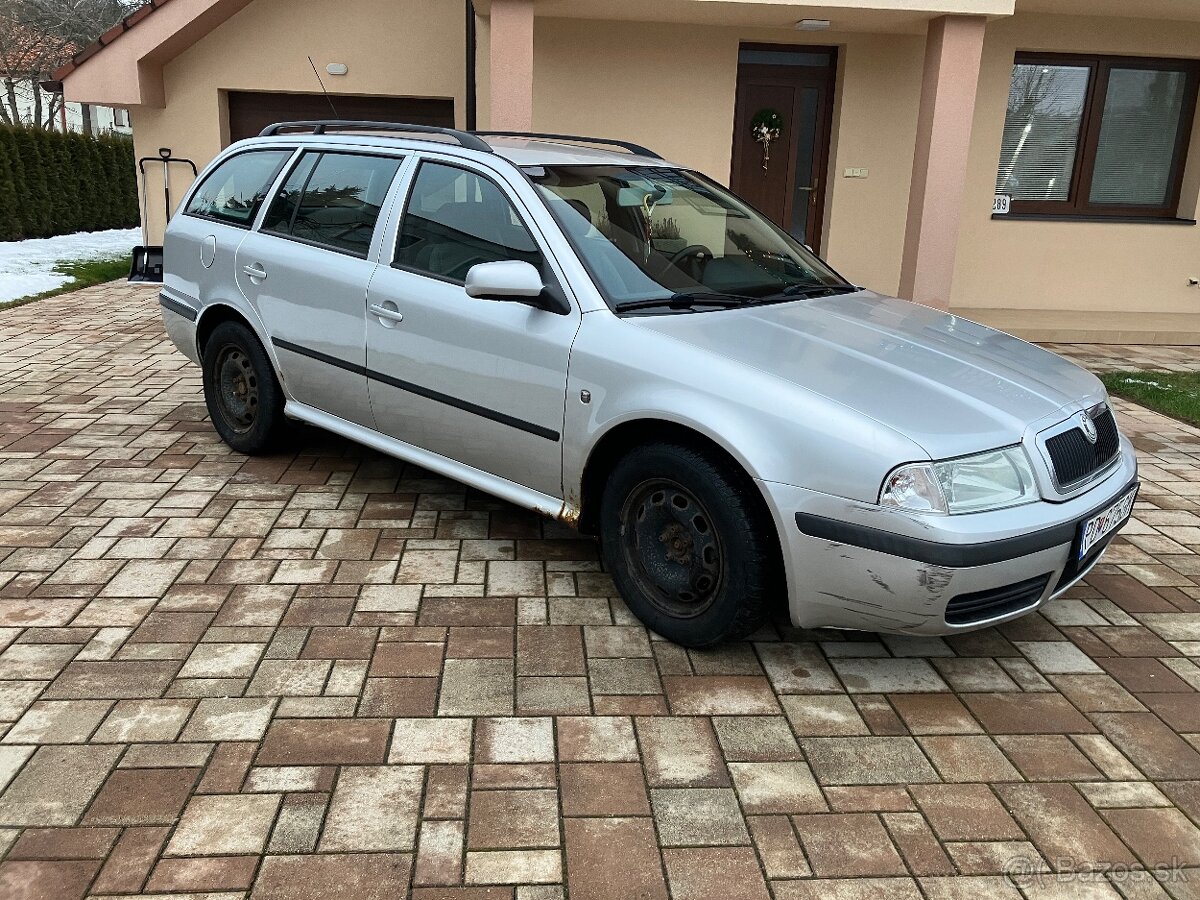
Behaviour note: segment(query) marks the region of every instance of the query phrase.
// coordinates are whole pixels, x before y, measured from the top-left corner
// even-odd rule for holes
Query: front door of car
[[[242,291],[259,312],[276,351],[288,391],[295,400],[354,423],[374,428],[365,376],[365,304],[368,286],[376,267],[373,241],[377,219],[402,160],[398,157],[314,150],[303,152],[276,193],[259,229],[249,234],[238,249],[234,270]]]
[[[369,288],[367,302],[367,365],[372,408],[380,430],[398,439],[554,497],[561,496],[561,443],[568,358],[580,322],[576,308],[563,315],[516,302],[471,298],[463,288],[468,269],[479,263],[507,260],[527,261],[537,267],[548,285],[555,277],[509,188],[480,171],[427,158],[416,170],[399,225],[392,265],[381,265]]]

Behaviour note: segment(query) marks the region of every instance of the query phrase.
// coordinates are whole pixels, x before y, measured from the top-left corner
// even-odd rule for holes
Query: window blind
[[[1004,129],[996,192],[1010,195],[1014,200],[1065,201],[1069,199],[1091,69],[1085,66],[1033,64],[1016,64],[1014,68]]]
[[[1097,204],[1161,207],[1168,202],[1173,162],[1187,85],[1187,76],[1185,72],[1113,67],[1110,71],[1089,202]]]

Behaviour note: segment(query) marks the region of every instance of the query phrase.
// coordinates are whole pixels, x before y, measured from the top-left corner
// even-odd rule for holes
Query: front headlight
[[[880,493],[880,504],[910,511],[952,515],[1004,508],[1036,501],[1038,494],[1032,469],[1024,449],[1019,445],[1011,447],[945,461],[904,465],[893,471],[885,480]]]

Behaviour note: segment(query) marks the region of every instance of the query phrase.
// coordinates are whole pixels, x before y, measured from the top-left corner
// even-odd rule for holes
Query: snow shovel
[[[138,161],[142,192],[142,244],[133,249],[129,282],[158,283],[163,282],[163,245],[149,245],[147,214],[148,192],[146,163],[160,160],[163,168],[164,197],[165,207],[165,222],[169,222],[172,212],[170,185],[170,167],[172,163],[181,163],[190,166],[194,178],[199,174],[194,162],[189,159],[172,157],[170,148],[160,148],[158,157],[145,157]]]

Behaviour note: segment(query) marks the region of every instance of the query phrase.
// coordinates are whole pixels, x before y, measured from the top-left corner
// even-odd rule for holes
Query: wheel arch
[[[624,455],[637,447],[652,443],[679,444],[715,457],[742,486],[755,509],[763,528],[769,529],[769,538],[780,596],[786,599],[788,582],[787,563],[780,528],[761,485],[750,468],[722,443],[690,426],[668,420],[653,418],[635,418],[616,425],[602,435],[593,447],[584,466],[580,486],[580,514],[577,526],[582,533],[593,535],[599,534],[599,517],[600,497],[609,474]]]
[[[219,325],[225,322],[233,322],[243,325],[252,332],[268,352],[268,357],[272,356],[269,350],[269,344],[264,340],[260,331],[244,312],[231,304],[220,302],[213,302],[204,307],[196,324],[195,337],[196,349],[199,357],[203,359],[205,347],[212,334]]]
[[[198,358],[202,367],[205,347],[212,334],[219,325],[226,322],[231,322],[242,325],[251,332],[259,342],[273,370],[285,398],[290,399],[291,395],[278,358],[273,346],[256,314],[230,302],[218,300],[208,304],[202,309],[195,328],[195,343]]]
[[[590,450],[583,468],[580,484],[580,505],[579,528],[583,533],[594,534],[598,532],[599,498],[608,475],[621,458],[636,447],[654,443],[675,443],[717,456],[761,504],[760,511],[773,526],[773,520],[761,489],[755,482],[755,476],[748,466],[730,449],[712,437],[688,425],[665,419],[644,417],[626,420],[614,425],[599,438]]]

